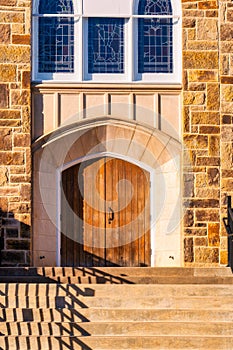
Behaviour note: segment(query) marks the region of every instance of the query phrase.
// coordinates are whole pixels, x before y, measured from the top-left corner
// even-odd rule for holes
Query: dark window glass
[[[72,0],[41,0],[39,6],[39,14],[73,14],[73,4]]]
[[[171,18],[154,18],[152,19],[138,19],[138,69],[139,73],[173,73],[173,26]],[[172,15],[172,10],[170,0],[162,0],[158,1],[154,0],[140,0],[138,8],[138,14],[143,15]]]
[[[39,50],[38,54],[39,70],[40,73],[70,73],[74,72],[74,18],[56,17],[39,17]],[[39,10],[40,14],[72,14],[73,10],[72,1],[61,0],[59,1],[52,0],[47,1],[43,0],[40,4]]]
[[[88,18],[88,73],[124,73],[124,19],[115,19],[93,18]]]

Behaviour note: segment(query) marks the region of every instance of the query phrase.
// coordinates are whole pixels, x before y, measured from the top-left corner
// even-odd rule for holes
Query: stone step
[[[27,336],[29,337],[22,336],[18,337],[12,336],[4,336],[0,337],[0,347],[4,349],[17,350],[29,350],[33,349],[54,350],[65,350],[70,349],[74,350],[78,349],[87,350],[102,350],[106,349],[111,350],[120,350],[125,349],[129,350],[134,349],[166,349],[179,350],[183,349],[190,350],[196,349],[200,350],[213,349],[230,350],[233,340],[233,336],[192,336],[169,336],[144,336],[140,337],[130,336],[101,336],[73,337],[65,336],[61,337],[47,336]]]
[[[153,322],[206,322],[204,323],[213,322],[233,322],[233,313],[226,310],[213,310],[183,309],[156,309],[152,308],[148,309],[108,309],[98,308],[75,310],[77,309],[46,309],[14,308],[10,309],[0,308],[0,323],[9,322],[121,322],[125,321],[130,322],[140,322],[145,320]]]
[[[74,309],[63,309],[59,310],[55,309],[21,309],[0,309],[0,322],[10,321],[11,322],[15,321],[24,322],[28,321],[43,322],[41,321],[50,322],[62,322],[66,321],[75,322],[94,322],[101,321],[105,322],[124,321],[140,321],[144,320],[157,321],[168,321],[179,322],[183,321],[188,322],[206,322],[210,320],[213,320],[217,322],[233,322],[233,314],[225,310],[220,310],[216,311],[210,310],[203,310],[181,309],[177,310],[157,309],[113,309],[83,309],[78,311]]]
[[[25,276],[46,277],[50,278],[55,277],[64,277],[87,276],[85,277],[93,276],[106,277],[116,279],[124,279],[130,276],[139,277],[163,277],[225,277],[229,277],[233,278],[231,269],[227,267],[209,268],[193,268],[171,267],[100,267],[95,267],[91,268],[83,267],[79,267],[75,268],[71,267],[36,267],[38,268],[29,267],[25,268],[21,267],[17,268],[13,267],[6,267],[8,268],[0,267],[0,277],[17,276]]]
[[[154,296],[142,297],[138,296],[125,298],[127,297],[117,295],[113,295],[110,297],[89,297],[81,296],[77,297],[73,296],[55,297],[45,296],[29,297],[18,296],[20,297],[10,296],[0,296],[0,302],[1,308],[57,308],[55,309],[70,308],[80,309],[87,308],[127,308],[131,309],[138,308],[175,309],[181,308],[184,309],[194,309],[196,308],[204,310],[209,309],[214,309],[219,310],[219,309],[232,311],[233,309],[232,297],[226,296],[213,296],[209,297],[199,296],[188,297],[180,296]]]
[[[16,296],[20,297],[31,296],[33,297],[38,296],[46,296],[53,297],[57,296],[84,297],[106,297],[106,296],[115,298],[115,294],[127,297],[134,295],[134,297],[143,295],[144,297],[151,296],[181,296],[185,297],[194,296],[204,297],[219,296],[229,297],[233,295],[233,285],[214,285],[202,284],[198,285],[188,284],[181,285],[169,284],[141,285],[142,284],[128,285],[123,284],[119,285],[111,284],[112,285],[100,284],[94,285],[86,284],[82,285],[76,284],[38,284],[0,283],[0,296]]]
[[[64,322],[54,322],[50,323],[44,322],[12,322],[0,323],[0,328],[1,336],[18,336],[22,335],[27,336],[78,336],[76,337],[85,336],[134,336],[138,337],[145,336],[224,336],[233,336],[233,323],[227,322],[218,323],[214,322],[205,323],[199,322],[151,322],[145,320],[140,322],[86,322],[82,323]]]
[[[49,277],[41,276],[12,276],[0,276],[0,283],[32,283],[37,284],[41,283],[58,284],[215,284],[233,284],[233,277],[229,276],[166,276],[140,276],[116,277],[118,276],[113,277],[108,275],[100,276],[53,276]]]

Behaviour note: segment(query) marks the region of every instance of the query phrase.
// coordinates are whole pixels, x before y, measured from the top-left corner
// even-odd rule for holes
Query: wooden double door
[[[80,163],[62,172],[61,207],[61,266],[68,266],[150,266],[151,247],[150,238],[150,182],[149,173],[133,164],[117,158],[104,157]]]

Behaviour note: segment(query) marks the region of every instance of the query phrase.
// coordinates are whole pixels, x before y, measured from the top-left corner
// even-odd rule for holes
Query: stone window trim
[[[124,8],[117,13],[112,10],[105,10],[106,0],[98,0],[98,7],[93,5],[97,2],[93,0],[87,0],[73,1],[74,14],[39,14],[39,6],[40,0],[33,1],[33,11],[32,15],[33,19],[32,71],[32,82],[78,83],[82,82],[95,83],[131,83],[135,84],[139,83],[166,84],[181,84],[182,80],[182,63],[181,16],[181,4],[176,0],[171,0],[172,10],[172,15],[145,14],[140,15],[137,13],[140,0],[129,0],[130,5],[127,4],[128,8]],[[124,72],[115,74],[90,74],[88,71],[88,18],[96,18],[94,17],[105,18],[123,18],[125,22],[124,39]],[[38,38],[39,28],[39,19],[45,17],[53,17],[74,18],[74,68],[72,73],[40,73],[38,60],[39,50]],[[138,25],[139,19],[147,19],[154,19],[167,18],[172,20],[173,26],[173,54],[173,68],[172,72],[166,73],[138,73]],[[116,7],[119,1],[119,8],[123,0],[115,0]],[[89,11],[90,5],[91,3],[93,10]]]

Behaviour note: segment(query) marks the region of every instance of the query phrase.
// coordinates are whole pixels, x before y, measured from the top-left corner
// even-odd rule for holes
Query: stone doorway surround
[[[182,226],[181,183],[181,143],[158,129],[147,126],[143,126],[133,121],[128,121],[104,116],[96,118],[92,118],[64,126],[49,135],[43,136],[34,143],[33,150],[33,234],[33,266],[59,266],[60,262],[60,199],[59,195],[60,181],[62,171],[79,162],[101,156],[110,156],[126,160],[150,172],[151,180],[151,230],[152,266],[179,266],[183,265]]]

